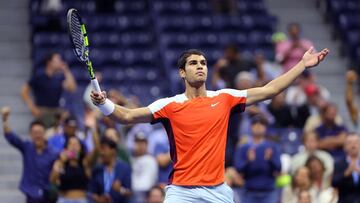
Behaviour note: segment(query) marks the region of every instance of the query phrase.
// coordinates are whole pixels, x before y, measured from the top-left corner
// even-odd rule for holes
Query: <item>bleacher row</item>
[[[31,21],[33,30],[32,49],[33,66],[37,68],[42,66],[42,59],[51,51],[59,51],[69,64],[81,87],[87,85],[88,78],[84,69],[74,56],[67,33],[66,16],[66,10],[73,7],[78,9],[87,25],[90,41],[90,56],[93,61],[96,70],[101,71],[105,77],[101,83],[105,88],[112,87],[121,88],[125,94],[136,94],[145,105],[157,98],[179,92],[179,80],[171,80],[170,84],[163,78],[175,78],[176,70],[176,60],[181,52],[189,48],[200,48],[207,54],[210,66],[222,55],[222,49],[226,44],[233,43],[238,44],[241,51],[250,53],[261,52],[270,58],[274,55],[271,38],[276,22],[276,18],[270,15],[267,11],[263,0],[237,0],[237,15],[214,15],[212,0],[199,0],[195,1],[187,0],[170,1],[166,0],[117,0],[114,5],[114,11],[110,13],[97,13],[96,8],[96,2],[92,0],[63,0],[63,7],[61,12],[56,14],[45,14],[40,12],[40,1],[34,0],[30,4]]]
[[[352,61],[356,66],[360,66],[360,1],[356,0],[326,0],[327,9],[327,13],[337,30],[336,30],[341,38],[345,45],[345,52],[350,56]]]

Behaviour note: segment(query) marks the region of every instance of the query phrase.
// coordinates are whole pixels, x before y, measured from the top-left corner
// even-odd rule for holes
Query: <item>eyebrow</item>
[[[197,60],[190,60],[189,63],[197,63]],[[200,60],[200,63],[207,63],[207,61],[205,60]]]

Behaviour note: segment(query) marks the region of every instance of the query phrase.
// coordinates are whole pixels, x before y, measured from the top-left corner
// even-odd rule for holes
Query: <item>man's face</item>
[[[352,135],[348,136],[345,142],[345,150],[348,155],[353,156],[358,156],[360,151],[360,141],[359,137],[356,136],[358,135]]]
[[[31,127],[30,132],[30,136],[32,140],[32,141],[36,147],[41,146],[45,143],[45,128],[43,126],[39,125],[35,125]]]
[[[67,125],[67,123],[64,127],[64,132],[66,135],[70,137],[75,136],[77,130],[77,126],[71,125]]]
[[[235,50],[231,48],[227,48],[226,50],[225,48],[224,55],[224,56],[227,60],[232,61],[236,60],[238,55],[238,54]]]
[[[290,38],[294,40],[295,40],[299,39],[300,31],[300,29],[298,25],[291,25],[288,30]]]
[[[114,157],[116,153],[114,149],[113,149],[107,145],[106,144],[102,144],[100,147],[100,156],[102,161],[105,165],[111,162],[112,158]]]
[[[251,127],[253,135],[254,136],[264,136],[266,132],[266,126],[260,122],[255,122],[257,123],[253,123]]]
[[[180,69],[180,76],[185,79],[186,82],[192,86],[200,86],[206,82],[208,70],[207,67],[207,62],[204,56],[200,55],[195,55],[193,54],[188,57],[186,61],[185,68],[186,69]]]
[[[337,114],[337,108],[334,106],[332,105],[327,108],[325,113],[324,116],[325,121],[329,123],[335,123],[335,119]]]
[[[134,148],[134,152],[133,150],[135,156],[141,156],[147,154],[147,141],[145,140],[135,140]]]
[[[54,55],[50,61],[49,60],[48,65],[47,67],[54,71],[60,69],[60,68],[64,63],[64,62],[59,54],[54,54]]]

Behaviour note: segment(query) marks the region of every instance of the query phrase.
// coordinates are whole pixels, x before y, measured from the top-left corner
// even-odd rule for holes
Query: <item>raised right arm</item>
[[[153,116],[152,113],[149,108],[145,107],[133,109],[131,109],[112,103],[110,100],[106,99],[106,95],[105,92],[97,93],[99,92],[92,91],[91,96],[92,102],[97,105],[102,112],[105,116],[109,116],[120,123],[125,124],[147,123],[151,122],[153,120]]]

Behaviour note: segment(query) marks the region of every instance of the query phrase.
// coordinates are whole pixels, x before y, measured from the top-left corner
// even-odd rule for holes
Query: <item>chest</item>
[[[177,105],[172,108],[170,113],[171,119],[172,124],[182,129],[198,129],[204,127],[210,127],[219,124],[223,121],[228,120],[230,112],[229,106],[226,100],[220,97],[216,97],[212,98],[199,98]]]
[[[26,151],[25,154],[24,159],[25,165],[29,168],[31,168],[37,171],[50,171],[54,162],[55,158],[55,155],[47,150],[46,150],[41,153],[36,152],[35,148],[31,146],[28,146]]]

